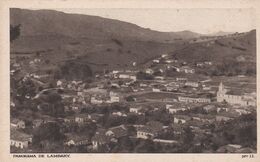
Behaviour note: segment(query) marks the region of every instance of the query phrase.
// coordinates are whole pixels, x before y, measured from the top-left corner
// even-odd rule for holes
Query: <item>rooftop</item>
[[[11,135],[10,133],[11,139],[11,140],[26,141],[30,141],[30,138],[32,138],[32,135],[27,134],[19,131],[13,130],[11,130]]]

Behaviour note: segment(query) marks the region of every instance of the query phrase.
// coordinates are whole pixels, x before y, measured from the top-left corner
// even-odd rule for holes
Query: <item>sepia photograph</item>
[[[164,9],[64,8],[51,9],[21,8],[9,8],[10,24],[10,153],[168,153],[257,153],[256,98],[256,34],[255,11],[251,9],[238,9],[234,8],[224,9]]]

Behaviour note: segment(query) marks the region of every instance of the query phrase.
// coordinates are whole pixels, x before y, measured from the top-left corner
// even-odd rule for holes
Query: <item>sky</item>
[[[255,11],[252,9],[247,8],[239,9],[179,9],[122,9],[108,8],[102,9],[100,8],[96,9],[92,8],[88,9],[77,9],[67,8],[65,9],[56,9],[54,10],[62,11],[66,13],[77,13],[82,14],[99,16],[107,18],[115,19],[132,23],[145,28],[149,28],[153,30],[161,31],[166,32],[171,32],[188,30],[199,33],[204,34],[214,33],[219,31],[230,32],[245,32],[256,28],[254,13]]]

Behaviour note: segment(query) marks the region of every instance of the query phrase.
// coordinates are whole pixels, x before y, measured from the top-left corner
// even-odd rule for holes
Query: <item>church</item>
[[[247,106],[256,106],[256,98],[254,94],[243,94],[235,93],[235,92],[230,90],[226,88],[225,87],[221,81],[217,94],[217,102],[226,102],[233,105],[238,104],[236,105]]]

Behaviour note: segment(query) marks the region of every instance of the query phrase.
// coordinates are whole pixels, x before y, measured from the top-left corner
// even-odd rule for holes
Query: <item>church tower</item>
[[[224,101],[226,99],[224,97],[227,91],[224,86],[222,82],[220,82],[219,87],[217,94],[217,101],[220,102]]]

